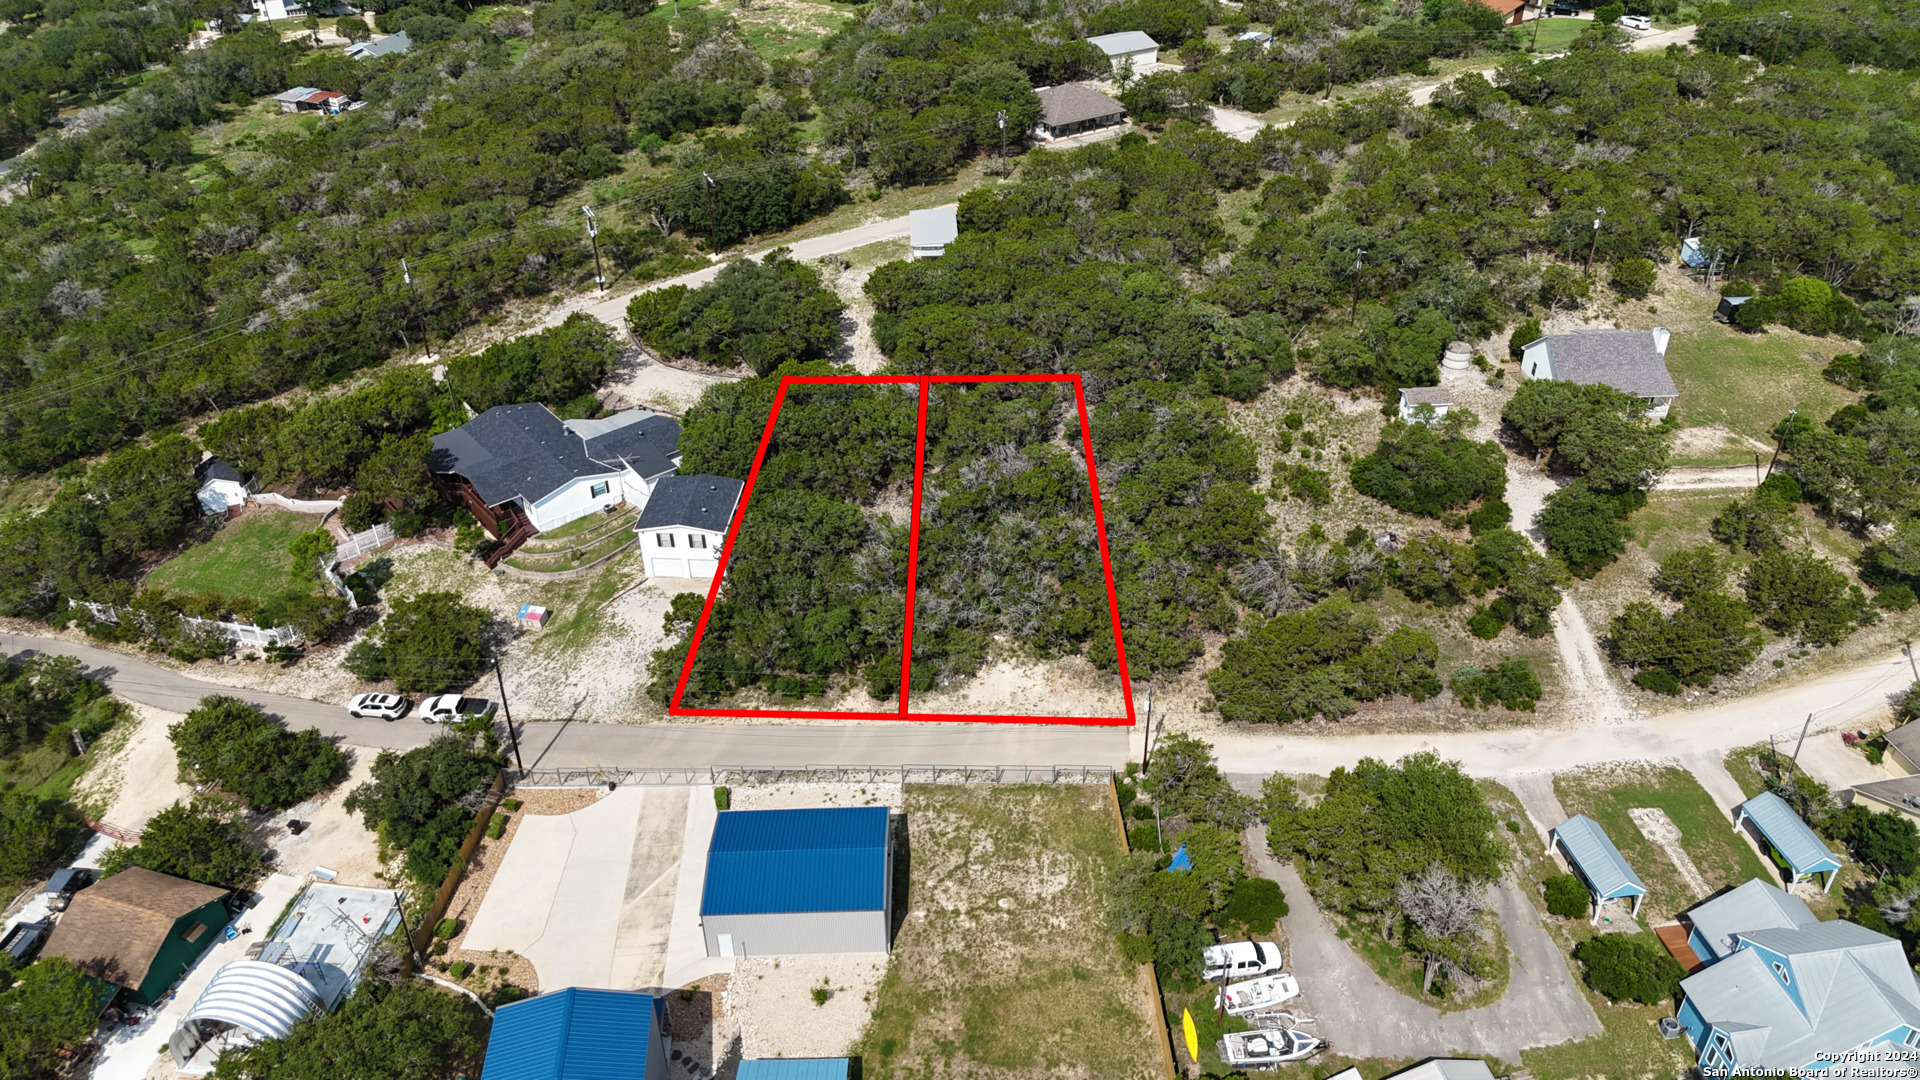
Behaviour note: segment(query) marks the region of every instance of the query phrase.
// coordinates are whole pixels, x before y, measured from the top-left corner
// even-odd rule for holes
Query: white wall
[[[1399,406],[1399,416],[1401,420],[1411,423],[1416,421],[1418,412],[1421,406],[1409,402],[1403,397]],[[1444,404],[1432,405],[1432,419],[1436,421],[1445,417],[1451,409],[1451,405]]]
[[[684,527],[636,530],[646,572],[649,577],[688,577],[710,579],[714,574],[724,540],[722,533]],[[663,537],[670,537],[673,543],[670,547],[662,543]]]
[[[1117,54],[1109,57],[1114,70],[1118,70],[1123,62],[1131,60],[1135,73],[1139,74],[1144,67],[1157,63],[1157,48],[1129,53]]]
[[[197,496],[204,512],[209,514],[224,513],[229,507],[243,505],[248,497],[245,489],[240,483],[224,480],[209,480],[198,489]]]
[[[1530,379],[1553,380],[1552,367],[1547,342],[1543,340],[1524,346],[1521,364],[1522,372]]]
[[[529,517],[536,528],[544,532],[557,528],[571,521],[624,502],[643,507],[651,489],[643,479],[630,469],[600,475],[578,478],[528,507]],[[594,484],[607,483],[607,492],[597,497],[591,494]]]

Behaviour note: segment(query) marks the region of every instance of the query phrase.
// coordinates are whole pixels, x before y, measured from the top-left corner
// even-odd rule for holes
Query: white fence
[[[314,513],[323,514],[340,510],[343,503],[339,500],[296,500],[272,492],[250,493],[250,499],[262,503],[301,513]]]
[[[397,537],[388,523],[380,523],[365,531],[349,535],[345,541],[337,548],[332,557],[336,563],[343,563],[394,542]]]
[[[239,644],[256,646],[297,644],[302,640],[299,631],[292,627],[263,628],[246,624],[204,619],[182,615],[182,621],[195,630],[211,629],[227,639]],[[112,605],[72,599],[70,605],[85,609],[98,621],[117,625],[120,621],[120,610]]]

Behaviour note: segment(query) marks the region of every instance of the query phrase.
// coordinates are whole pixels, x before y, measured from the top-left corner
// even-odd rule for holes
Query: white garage
[[[744,486],[740,481],[724,477],[703,475],[673,476],[660,479],[634,527],[648,577],[712,579],[729,529]]]

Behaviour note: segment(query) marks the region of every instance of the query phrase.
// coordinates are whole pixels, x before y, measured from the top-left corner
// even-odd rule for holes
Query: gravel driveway
[[[1391,988],[1337,934],[1315,904],[1296,870],[1268,856],[1263,829],[1256,826],[1247,832],[1257,872],[1281,884],[1291,912],[1282,920],[1291,945],[1290,970],[1299,978],[1303,992],[1297,1012],[1317,1018],[1313,1030],[1337,1052],[1351,1058],[1418,1058],[1450,1053],[1489,1055],[1517,1064],[1523,1049],[1587,1038],[1601,1033],[1601,1023],[1572,977],[1567,960],[1543,928],[1531,903],[1512,882],[1503,880],[1494,892],[1495,907],[1512,955],[1511,981],[1503,998],[1490,1006],[1444,1014]]]

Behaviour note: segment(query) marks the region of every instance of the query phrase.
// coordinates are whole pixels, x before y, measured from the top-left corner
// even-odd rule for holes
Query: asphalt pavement
[[[1017,766],[1087,765],[1116,767],[1126,761],[1131,727],[873,721],[850,725],[773,724],[588,723],[569,722],[518,723],[522,758],[527,768],[663,769],[720,766],[795,768],[810,765],[898,767],[904,765]],[[35,652],[74,656],[123,699],[183,714],[209,694],[225,694],[253,703],[291,729],[315,728],[356,747],[406,749],[426,744],[440,728],[409,716],[395,721],[352,718],[339,705],[222,685],[95,646],[17,633],[0,633],[0,649],[13,658]]]

